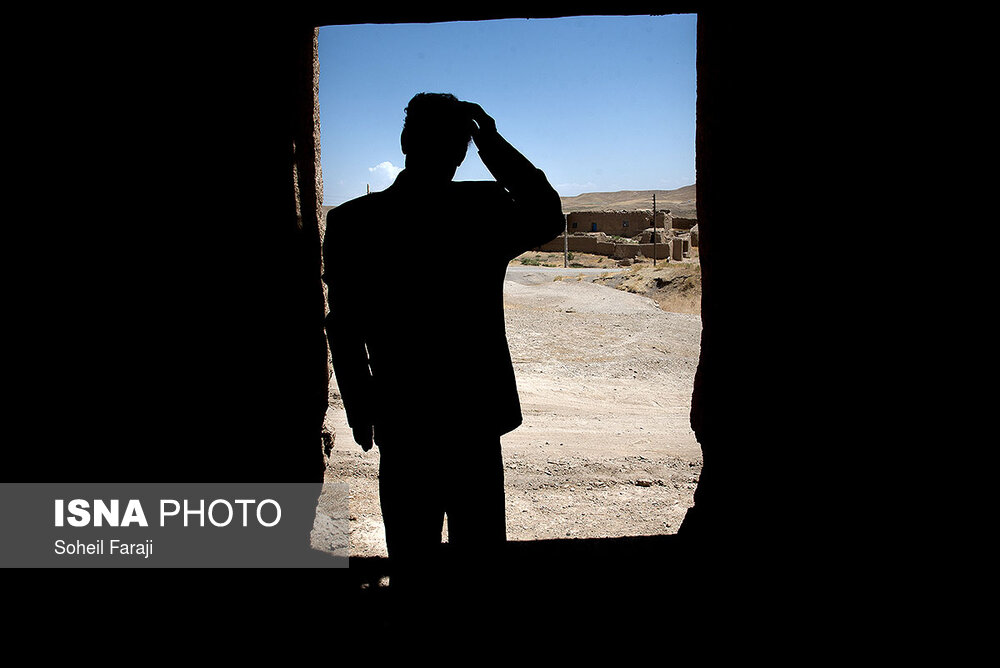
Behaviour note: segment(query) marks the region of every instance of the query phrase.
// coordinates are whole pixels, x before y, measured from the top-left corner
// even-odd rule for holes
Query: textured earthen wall
[[[664,243],[668,243],[670,236],[670,229],[656,228],[655,233],[656,237],[655,241],[659,244]],[[637,239],[640,243],[653,243],[654,239],[653,238],[654,235],[653,228],[648,228],[641,233],[641,238]]]
[[[667,259],[669,255],[667,244],[650,244],[616,244],[614,250],[612,257],[619,259],[633,259],[641,255],[648,259],[653,259],[655,253],[655,259],[662,260]]]
[[[61,323],[73,330],[74,350],[85,352],[60,384],[67,396],[84,397],[66,416],[80,442],[99,443],[101,447],[60,451],[58,466],[26,468],[44,479],[56,471],[70,471],[77,480],[224,482],[232,481],[319,482],[324,474],[320,434],[326,408],[327,376],[320,263],[316,28],[310,25],[263,21],[251,12],[213,17],[208,9],[195,19],[180,12],[160,15],[135,30],[81,30],[87,37],[63,62],[65,105],[83,129],[60,149],[78,180],[69,196],[78,201],[111,198],[93,207],[106,212],[106,224],[66,226],[69,233],[53,234],[72,250],[68,262],[58,258],[59,277],[73,276],[74,291],[88,299],[59,305]],[[170,419],[150,421],[150,406],[169,406]],[[67,46],[80,36],[67,33],[52,41]],[[154,207],[140,207],[152,192],[162,193]],[[114,136],[114,152],[103,144]],[[142,225],[133,218],[144,209]]]
[[[565,246],[571,252],[585,252],[620,259],[636,257],[639,253],[648,258],[652,258],[654,253],[654,243],[616,243],[608,241],[601,241],[597,236],[568,236]],[[541,246],[537,250],[547,252],[562,252],[564,248],[564,242],[563,237],[559,237]],[[663,259],[669,255],[669,246],[665,243],[657,243],[655,249],[657,259]]]

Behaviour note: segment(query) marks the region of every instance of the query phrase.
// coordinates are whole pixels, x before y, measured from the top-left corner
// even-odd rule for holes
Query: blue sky
[[[551,184],[565,197],[585,192],[678,188],[695,182],[696,15],[654,17],[578,17],[555,19],[522,19],[424,24],[326,26],[319,30],[321,146],[325,204],[334,205],[365,194],[367,183],[374,192],[386,188],[405,163],[398,141],[407,102],[417,92],[447,92],[481,105],[496,121],[499,132],[546,174]],[[459,180],[492,180],[472,146],[455,178]]]

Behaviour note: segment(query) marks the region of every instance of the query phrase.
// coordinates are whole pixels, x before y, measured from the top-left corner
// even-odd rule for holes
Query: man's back
[[[500,435],[520,425],[521,416],[503,318],[503,279],[513,246],[503,233],[504,215],[514,215],[501,188],[494,182],[452,182],[430,197],[400,183],[384,191],[353,200],[329,212],[327,234],[331,239],[326,261],[340,264],[327,270],[338,277],[339,293],[354,293],[346,305],[335,303],[331,325],[356,327],[366,346],[373,383],[376,435],[388,436],[418,424],[445,420],[456,426],[474,424]],[[367,228],[373,231],[355,243],[345,231]],[[471,261],[450,265],[448,261],[464,257]],[[338,252],[338,238],[346,252]]]

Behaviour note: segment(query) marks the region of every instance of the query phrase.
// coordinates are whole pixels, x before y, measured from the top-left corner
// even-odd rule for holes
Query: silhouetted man
[[[504,487],[500,437],[520,425],[522,417],[506,335],[503,308],[503,282],[509,260],[562,234],[564,223],[559,196],[540,171],[498,134],[494,120],[477,104],[461,102],[451,95],[419,93],[408,103],[401,141],[406,166],[388,189],[347,202],[328,213],[324,253],[331,312],[326,325],[337,381],[355,441],[366,451],[377,443],[380,453],[380,497],[391,567],[391,588],[412,593],[440,585],[435,570],[445,513],[450,551],[461,571],[480,580],[498,576],[491,569],[506,539]],[[496,182],[452,182],[453,176],[465,157],[471,138]]]

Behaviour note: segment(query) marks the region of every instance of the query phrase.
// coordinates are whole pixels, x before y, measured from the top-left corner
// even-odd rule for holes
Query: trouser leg
[[[449,461],[448,497],[445,503],[448,520],[449,543],[458,551],[485,556],[501,547],[506,542],[506,528],[503,463],[499,438],[495,437],[469,444]]]
[[[380,446],[380,497],[391,568],[390,584],[402,601],[439,601],[458,612],[474,602],[491,600],[500,590],[503,573],[503,550],[506,540],[504,473],[499,436],[475,437],[466,435],[459,443],[441,443],[432,451],[416,447]],[[442,559],[441,533],[444,514],[448,515],[449,559]]]
[[[391,445],[387,447],[380,446],[379,493],[391,569],[390,586],[398,592],[408,592],[433,585],[440,548],[444,511],[442,490],[433,476],[428,476],[425,463],[421,464],[419,455],[426,457],[429,453],[416,453],[413,444]]]
[[[448,574],[455,602],[463,608],[492,601],[501,590],[505,569],[503,561],[506,532],[504,473],[499,437],[493,436],[474,440],[464,444],[459,456],[454,457],[448,473],[448,495],[445,506],[448,519],[449,554]]]

